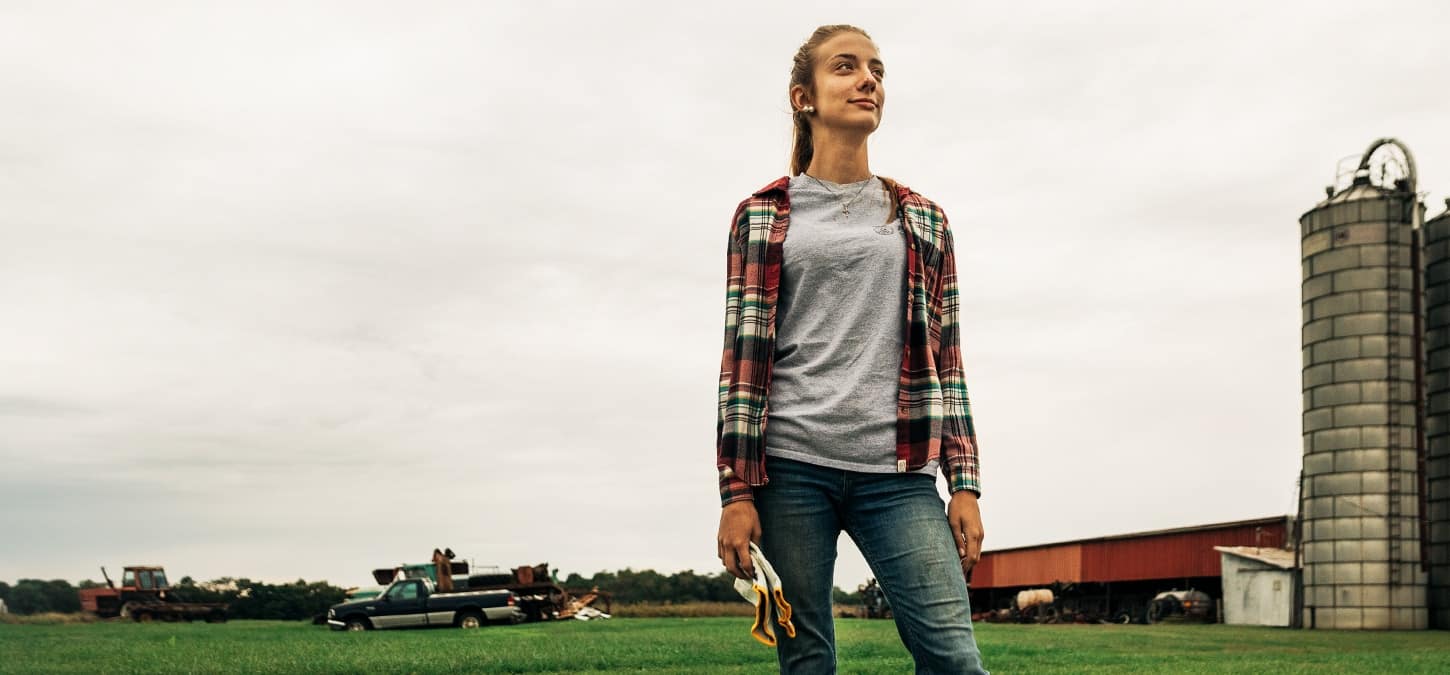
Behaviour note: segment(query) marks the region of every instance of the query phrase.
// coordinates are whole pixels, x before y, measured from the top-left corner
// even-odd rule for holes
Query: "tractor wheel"
[[[456,623],[457,626],[464,629],[473,629],[481,627],[485,624],[485,618],[480,612],[471,610],[460,613]]]
[[[1181,606],[1177,599],[1170,597],[1165,598],[1151,602],[1147,613],[1148,623],[1158,623],[1169,617],[1181,614]]]
[[[369,630],[369,625],[365,619],[355,617],[347,620],[345,626],[346,630],[349,631],[359,632]]]
[[[134,616],[136,622],[143,623],[149,623],[153,621],[153,615],[150,611],[144,611],[135,612]]]

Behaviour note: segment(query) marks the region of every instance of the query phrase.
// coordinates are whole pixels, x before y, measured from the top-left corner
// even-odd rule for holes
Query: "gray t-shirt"
[[[906,283],[906,244],[899,219],[886,223],[891,206],[884,184],[876,178],[844,185],[818,181],[801,173],[789,180],[790,222],[784,245],[776,323],[776,354],[769,394],[769,412],[765,442],[766,454],[840,469],[877,473],[896,472],[897,399],[904,338]],[[936,461],[918,471],[935,474]]]

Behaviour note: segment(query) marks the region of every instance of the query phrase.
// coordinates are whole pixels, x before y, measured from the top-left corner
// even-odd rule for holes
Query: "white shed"
[[[1294,550],[1246,546],[1214,546],[1221,555],[1222,602],[1224,624],[1289,626],[1290,622],[1294,571]]]

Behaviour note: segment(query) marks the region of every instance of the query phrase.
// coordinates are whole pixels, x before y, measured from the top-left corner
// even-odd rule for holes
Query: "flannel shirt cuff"
[[[952,467],[946,471],[946,476],[950,494],[965,490],[970,491],[980,497],[981,493],[979,477],[975,468],[960,465]]]
[[[747,482],[731,474],[727,475],[722,474],[719,479],[719,484],[722,508],[726,505],[738,501],[753,501],[753,491]]]

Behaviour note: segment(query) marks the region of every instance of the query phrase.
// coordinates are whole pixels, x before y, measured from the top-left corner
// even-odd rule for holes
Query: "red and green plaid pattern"
[[[953,240],[945,214],[936,204],[902,185],[893,183],[909,247],[907,265],[909,281],[905,344],[899,382],[897,440],[898,470],[917,470],[937,458],[953,492],[969,490],[980,495],[977,446],[960,354],[959,303]],[[733,218],[727,252],[726,321],[719,387],[719,411],[717,427],[717,463],[722,504],[752,498],[752,487],[766,484],[764,445],[769,386],[774,358],[775,323],[783,245],[789,224],[788,177],[782,177],[741,202]]]

